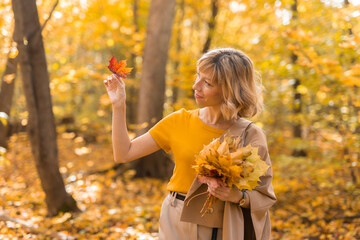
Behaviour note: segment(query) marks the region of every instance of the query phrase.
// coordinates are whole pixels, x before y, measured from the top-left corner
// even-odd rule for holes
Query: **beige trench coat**
[[[262,159],[270,166],[265,175],[260,178],[261,184],[252,191],[247,191],[250,202],[250,213],[254,232],[257,240],[268,240],[271,236],[271,229],[269,209],[276,201],[275,194],[272,185],[272,168],[267,146],[266,137],[264,131],[254,124],[247,120],[241,118],[225,132],[229,132],[231,136],[242,136],[244,146],[250,144],[254,147],[258,147],[258,153]],[[201,217],[200,211],[207,197],[207,193],[194,198],[189,202],[189,199],[199,193],[207,191],[207,186],[199,182],[196,177],[186,197],[183,209],[181,215],[181,221],[190,222],[214,228],[223,228],[223,240],[244,240],[244,224],[249,227],[249,223],[245,223],[243,211],[241,207],[234,203],[217,200],[212,206],[208,213]]]

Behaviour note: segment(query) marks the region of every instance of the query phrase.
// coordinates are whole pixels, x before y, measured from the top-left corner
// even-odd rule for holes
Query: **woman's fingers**
[[[118,78],[114,73],[113,75],[109,76],[108,75],[106,80],[104,80],[104,84],[106,87],[110,87],[111,88],[116,87],[116,85],[122,86],[123,88],[124,84],[123,81]]]
[[[224,201],[228,201],[236,203],[241,199],[240,196],[240,194],[242,198],[242,194],[241,191],[236,188],[223,187],[213,188],[209,187],[208,189],[209,193],[221,200]]]
[[[208,185],[208,191],[214,196],[222,200],[226,200],[228,195],[229,195],[231,189],[224,184],[221,180],[216,178],[203,176],[202,175],[198,175],[197,177],[199,181],[200,182]]]
[[[223,201],[227,200],[226,199],[225,195],[222,193],[217,192],[217,191],[210,188],[208,190],[210,194]]]
[[[108,75],[107,80],[110,86],[111,85],[113,84],[117,81],[112,77],[114,76],[109,76]]]
[[[121,82],[121,78],[116,74],[112,74],[111,76],[115,79],[120,80]]]
[[[112,84],[112,80],[110,76],[107,76],[106,80],[104,80],[104,84],[107,88],[108,87]]]
[[[122,87],[125,83],[124,82],[118,75],[114,74],[113,73],[112,77],[114,80],[114,81],[118,82]]]
[[[107,76],[106,80],[104,80],[104,84],[106,88],[106,90],[112,103],[115,104],[119,103],[123,103],[123,100],[126,99],[125,84],[120,82],[118,78],[114,75],[110,75],[112,76]]]
[[[118,76],[115,74],[111,75],[112,79],[111,77],[113,83],[118,85],[119,86],[123,89],[125,88],[125,84],[123,80]]]
[[[210,189],[215,192],[219,194],[221,193],[225,193],[229,191],[228,189],[220,186],[213,186],[209,184],[208,187]]]
[[[220,180],[216,178],[212,177],[208,177],[200,175],[197,176],[197,177],[199,181],[200,182],[208,185],[209,186],[210,186],[215,189],[215,188],[226,187],[226,185]]]
[[[209,193],[223,201],[231,199],[228,197],[231,197],[231,189],[228,187],[216,186],[216,187],[209,184],[208,185],[208,189]]]
[[[199,181],[200,182],[205,184],[208,183],[208,177],[202,176],[203,175],[198,175],[197,177]]]

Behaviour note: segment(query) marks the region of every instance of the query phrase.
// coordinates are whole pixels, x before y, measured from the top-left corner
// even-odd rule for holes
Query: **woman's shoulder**
[[[252,122],[251,123],[248,130],[249,131],[260,134],[264,134],[265,136],[265,132],[264,129],[263,129],[256,124],[257,123]]]
[[[185,108],[181,108],[181,109],[175,111],[165,116],[160,122],[174,125],[183,124],[183,123],[188,121],[195,116],[195,113],[196,109],[194,110],[186,110]]]
[[[245,141],[249,143],[249,140],[259,142],[266,142],[266,135],[264,130],[255,123],[246,119],[242,118],[239,118],[231,129],[232,134],[235,135],[244,136],[244,133],[246,137]],[[244,131],[246,131],[246,135],[245,133]]]
[[[197,113],[198,109],[186,110],[188,109],[182,108],[169,114],[168,116],[170,116],[178,118],[187,118],[193,116]]]
[[[254,123],[252,122],[247,130],[246,137],[248,142],[257,145],[267,145],[267,140],[265,131],[260,127]]]
[[[264,132],[265,131],[253,122],[244,118],[239,118],[239,119],[235,121],[233,125],[230,129],[235,133],[238,134],[243,132],[244,130],[248,132],[249,131],[258,133],[262,132],[263,134]]]
[[[182,114],[186,114],[189,115],[193,114],[199,110],[198,108],[196,109],[190,109],[190,110],[183,108],[182,108],[177,111],[175,112],[178,112]]]

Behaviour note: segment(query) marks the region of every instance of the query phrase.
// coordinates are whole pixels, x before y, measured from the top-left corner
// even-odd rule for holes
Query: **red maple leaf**
[[[126,78],[126,75],[130,74],[132,68],[126,68],[126,60],[122,60],[118,62],[117,63],[117,59],[113,56],[109,62],[110,63],[108,67],[110,71],[117,75],[118,76],[122,78]]]

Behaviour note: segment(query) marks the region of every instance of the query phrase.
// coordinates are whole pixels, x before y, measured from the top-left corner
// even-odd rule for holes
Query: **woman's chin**
[[[204,107],[204,103],[200,100],[196,98],[195,100],[198,106],[203,107]]]

